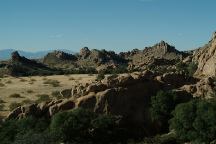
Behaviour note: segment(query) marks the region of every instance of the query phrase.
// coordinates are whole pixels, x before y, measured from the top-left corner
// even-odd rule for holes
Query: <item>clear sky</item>
[[[162,40],[164,40],[173,45],[180,50],[186,50],[196,48],[203,45],[208,42],[212,34],[216,29],[216,0],[0,0],[0,49],[6,49],[11,48],[30,51],[37,51],[55,49],[67,49],[78,52],[81,47],[87,46],[90,48],[113,50],[118,52],[130,50],[134,48],[138,48],[142,49],[146,46],[150,46]]]

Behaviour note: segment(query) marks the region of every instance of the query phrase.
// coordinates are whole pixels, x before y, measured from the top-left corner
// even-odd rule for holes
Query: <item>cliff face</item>
[[[212,38],[209,42],[209,43],[205,45],[205,46],[198,49],[194,52],[193,57],[193,61],[197,62],[198,64],[198,68],[195,74],[199,76],[216,76],[216,32],[214,32]]]

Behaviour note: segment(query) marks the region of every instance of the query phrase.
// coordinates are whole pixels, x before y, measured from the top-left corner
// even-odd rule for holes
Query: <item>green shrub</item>
[[[45,94],[41,94],[39,95],[35,95],[39,98],[35,101],[38,103],[49,101],[51,100],[49,96],[50,95]]]
[[[100,81],[104,79],[105,77],[105,76],[104,72],[101,72],[97,75],[96,80],[96,81]]]
[[[4,87],[5,85],[6,84],[0,83],[0,87]]]
[[[152,96],[151,99],[151,110],[150,108],[152,119],[154,120],[158,120],[163,121],[163,120],[167,121],[171,116],[170,112],[175,108],[175,94],[171,92],[168,92],[160,91],[155,95],[157,96]]]
[[[32,90],[28,90],[25,92],[30,93],[28,94],[35,92]]]
[[[9,108],[11,111],[15,109],[20,106],[21,106],[21,104],[16,102],[12,102],[9,106]]]
[[[8,84],[11,84],[12,82],[13,81],[9,80],[5,82]]]
[[[192,76],[193,76],[197,69],[197,64],[193,62],[192,62],[188,64],[180,62],[176,64],[176,67],[177,71],[184,71],[187,75]]]
[[[14,141],[16,134],[17,132],[18,134],[17,124],[16,126],[16,121],[14,120],[10,120],[5,122],[4,121],[1,125],[0,130],[0,140],[2,144],[10,144]]]
[[[0,104],[0,111],[2,111],[4,109],[5,105],[4,104]]]
[[[51,94],[53,97],[57,99],[57,100],[62,98],[61,93],[60,95],[60,91],[53,91]]]
[[[50,127],[52,131],[54,131],[58,132],[62,135],[63,139],[63,140],[71,142],[76,141],[82,142],[84,140],[88,141],[89,139],[89,134],[88,134],[90,126],[91,119],[95,117],[95,115],[91,112],[87,111],[83,109],[75,109],[74,111],[68,112],[57,113],[52,119]]]
[[[56,87],[60,86],[60,82],[56,80],[53,80],[49,79],[45,81],[44,84],[48,84],[54,86],[52,87]]]
[[[0,100],[0,104],[5,103],[5,101],[1,99]]]
[[[211,102],[210,102],[206,100],[193,100],[193,101],[186,103],[178,105],[173,113],[173,117],[170,121],[170,129],[174,129],[176,132],[178,138],[184,142],[189,141],[191,141],[197,143],[209,143],[216,138],[216,105],[215,101]]]
[[[15,93],[8,96],[11,98],[22,98],[20,94]]]
[[[62,138],[62,141],[68,142],[74,143],[72,142],[83,143],[96,143],[100,144],[102,143],[107,144],[120,142],[128,140],[127,139],[124,134],[125,134],[125,129],[119,127],[118,122],[119,118],[107,115],[98,115],[90,111],[83,109],[79,108],[68,112],[64,112],[58,113],[52,117],[50,128],[52,132],[56,133],[56,132],[60,134]]]
[[[196,71],[198,66],[197,65],[196,63],[193,62],[189,63],[188,67],[187,68],[187,69],[189,76],[193,76]]]
[[[25,105],[26,104],[33,104],[34,102],[35,101],[28,99],[26,99],[22,101],[21,104]]]
[[[151,97],[151,107],[150,109],[152,120],[157,122],[162,132],[167,132],[169,128],[168,121],[171,117],[171,111],[174,110],[176,104],[175,100],[175,96],[174,93],[169,92],[159,91],[156,95]]]
[[[48,143],[49,141],[48,136],[46,140],[44,139],[43,139],[45,143],[40,143],[41,141],[40,139],[36,139],[35,133],[36,134],[43,134],[45,136],[47,135],[44,133],[43,132],[47,129],[49,125],[49,121],[48,121],[44,119],[38,119],[31,117],[27,117],[29,118],[26,118],[18,120],[8,120],[2,123],[1,127],[0,128],[0,140],[2,144],[12,144],[10,143],[17,144],[45,144],[47,140]],[[38,136],[37,138],[43,138],[42,135],[41,136],[41,137]]]

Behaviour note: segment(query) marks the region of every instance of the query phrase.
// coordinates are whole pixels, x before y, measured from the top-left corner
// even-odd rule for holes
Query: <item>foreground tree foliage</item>
[[[168,122],[168,121],[171,117],[171,111],[174,110],[175,107],[177,102],[176,101],[176,97],[174,93],[173,92],[169,92],[159,91],[156,95],[151,97],[151,109],[150,109],[152,120],[156,122],[162,130],[160,131],[165,132],[167,132],[169,127]]]
[[[0,143],[3,144],[53,144],[66,143],[77,144],[96,143],[100,144],[103,143],[107,144],[111,143],[115,143],[127,141],[126,130],[120,127],[118,122],[119,118],[107,115],[99,115],[84,109],[76,109],[71,111],[58,113],[49,121],[42,119],[37,119],[32,117],[26,118],[19,120],[11,120],[3,122],[0,128]]]
[[[209,143],[215,139],[216,137],[216,102],[214,101],[200,100],[193,100],[193,101],[186,103],[178,105],[173,113],[173,117],[170,121],[170,129],[174,129],[176,132],[177,136],[181,141],[186,142],[186,141],[198,143]]]

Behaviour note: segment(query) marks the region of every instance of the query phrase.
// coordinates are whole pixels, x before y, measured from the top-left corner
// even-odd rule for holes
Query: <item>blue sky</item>
[[[136,48],[142,49],[146,46],[150,46],[162,40],[164,40],[173,45],[180,50],[186,50],[196,48],[203,45],[208,42],[212,34],[216,29],[216,0],[0,0],[0,49],[12,48],[21,50],[34,51],[57,49],[67,49],[78,52],[81,47],[87,46],[90,48],[104,49],[118,51],[127,51]]]

